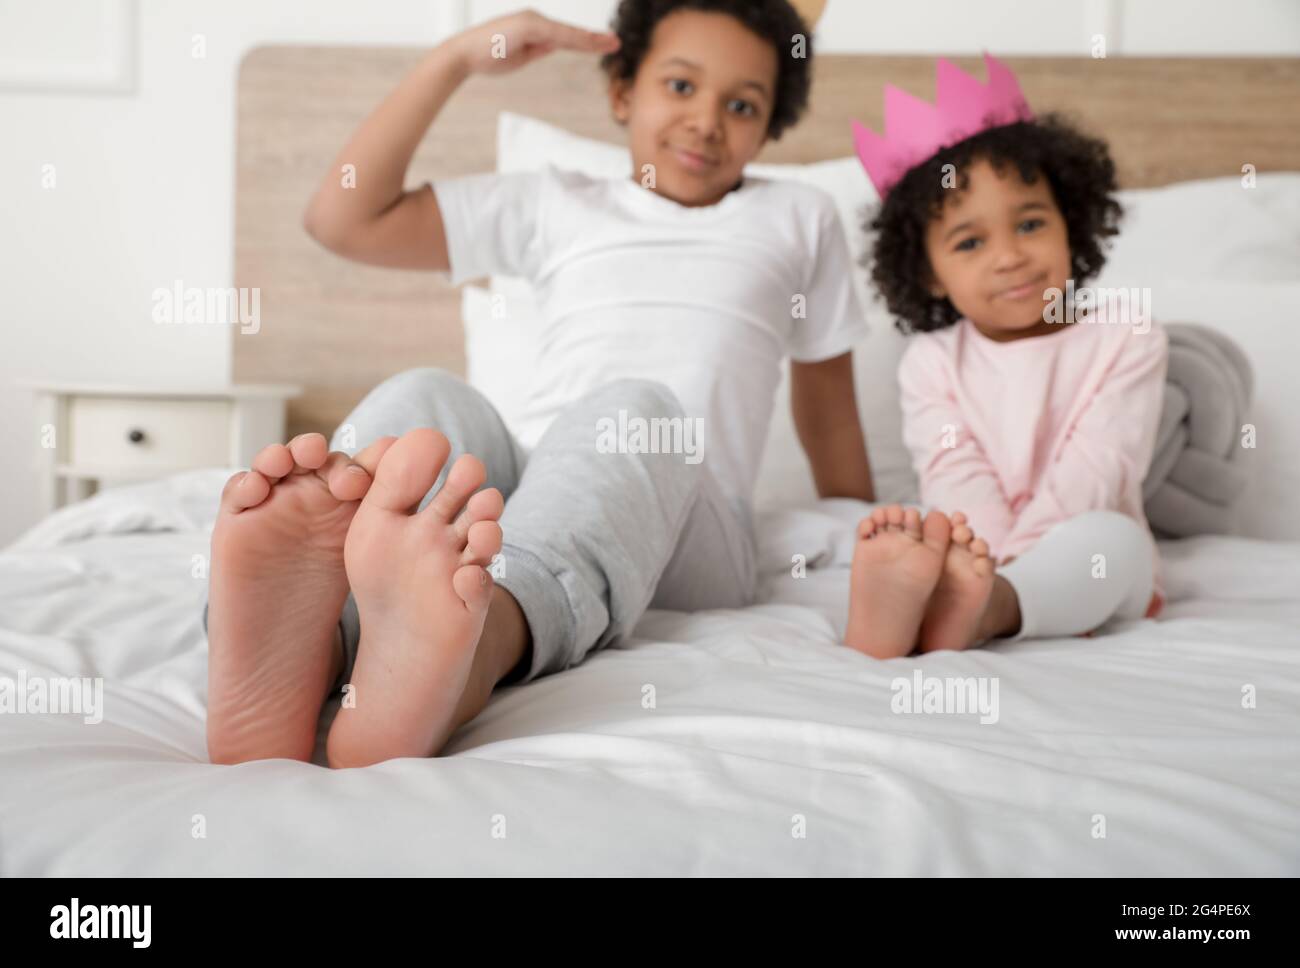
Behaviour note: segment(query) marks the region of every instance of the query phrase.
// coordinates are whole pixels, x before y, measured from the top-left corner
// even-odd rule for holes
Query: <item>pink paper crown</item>
[[[988,82],[982,83],[945,59],[939,59],[936,68],[936,103],[932,105],[892,85],[885,87],[885,136],[880,136],[857,121],[853,122],[854,139],[858,155],[881,198],[913,167],[943,149],[990,128],[1034,119],[1013,72],[991,55],[984,53]]]

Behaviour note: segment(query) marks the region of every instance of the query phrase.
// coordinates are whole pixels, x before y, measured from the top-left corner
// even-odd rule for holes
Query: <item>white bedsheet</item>
[[[93,726],[72,715],[0,714],[0,875],[359,874],[1300,874],[1300,544],[1209,537],[1163,546],[1171,603],[1164,621],[1131,623],[1095,639],[1048,640],[878,663],[837,644],[846,580],[844,536],[863,506],[842,500],[768,516],[762,527],[767,604],[740,611],[647,614],[635,639],[562,674],[503,691],[436,759],[402,760],[350,772],[280,760],[225,767],[205,762],[206,645],[199,620],[206,585],[193,556],[206,554],[217,493],[228,472],[214,469],[108,492],[59,512],[0,555],[0,676],[103,676],[104,721]],[[920,669],[927,676],[997,676],[999,721],[981,725],[978,715],[894,714],[890,682]],[[794,553],[815,565],[801,580],[790,575]],[[1247,685],[1255,689],[1256,708],[1242,708]],[[654,686],[655,708],[644,708],[645,686]]]

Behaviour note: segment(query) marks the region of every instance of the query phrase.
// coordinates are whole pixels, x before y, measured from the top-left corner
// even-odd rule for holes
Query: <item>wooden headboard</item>
[[[465,372],[459,294],[441,275],[357,266],[327,253],[306,236],[300,222],[309,197],[351,132],[423,55],[423,49],[260,47],[244,57],[238,80],[235,240],[235,286],[261,288],[261,329],[254,335],[233,327],[232,376],[236,382],[293,382],[305,390],[289,407],[289,432],[331,431],[366,392],[385,377],[412,366],[434,365]],[[1300,59],[1011,58],[1006,58],[1036,110],[1062,110],[1110,142],[1125,187],[1155,186],[1185,180],[1239,174],[1246,163],[1260,171],[1300,169],[1300,125],[1287,123],[1300,103]],[[602,79],[594,59],[562,52],[504,77],[474,77],[453,96],[415,156],[407,184],[493,169],[497,113],[503,109],[543,119],[580,135],[623,143],[622,131],[609,117]],[[799,125],[766,147],[759,161],[796,164],[851,155],[850,119],[880,127],[883,85],[889,81],[927,99],[934,94],[934,57],[818,55],[810,112]],[[965,69],[984,76],[979,58],[953,58]]]

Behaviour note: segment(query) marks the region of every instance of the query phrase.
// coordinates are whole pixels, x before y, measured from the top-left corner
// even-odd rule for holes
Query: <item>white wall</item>
[[[229,378],[229,332],[225,327],[157,326],[150,321],[151,293],[178,278],[195,287],[232,285],[235,82],[238,63],[247,49],[265,43],[418,45],[435,43],[456,23],[477,21],[520,6],[510,0],[139,0],[135,28],[137,46],[135,92],[125,96],[0,92],[0,271],[0,327],[6,342],[0,357],[0,449],[0,545],[35,521],[38,430],[28,397],[13,381],[41,377],[121,382],[220,383]],[[1300,4],[1293,0],[912,0],[884,5],[873,0],[831,0],[817,34],[820,50],[840,51],[1085,54],[1097,32],[1107,35],[1108,54],[1300,54]],[[542,0],[533,7],[592,28],[606,25],[614,0]],[[0,55],[11,54],[30,25],[29,0],[0,0]],[[74,15],[88,0],[41,0],[48,10],[68,2],[70,13],[45,14],[49,22]],[[55,165],[56,188],[40,186],[44,165]],[[85,46],[85,29],[67,29],[69,47]],[[206,58],[190,56],[195,34],[205,36]]]

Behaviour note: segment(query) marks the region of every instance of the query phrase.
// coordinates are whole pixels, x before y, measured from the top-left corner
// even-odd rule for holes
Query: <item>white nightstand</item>
[[[288,385],[230,385],[219,387],[148,387],[24,380],[19,384],[35,392],[39,451],[42,455],[41,513],[90,495],[92,483],[135,481],[203,467],[246,467],[261,446],[284,439],[286,401],[301,394],[300,387]]]

